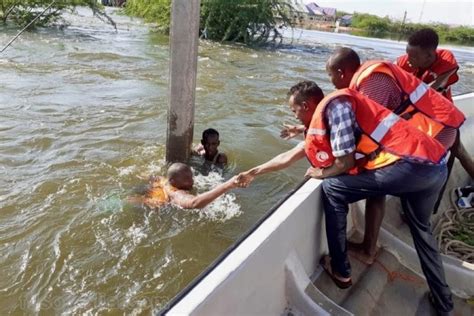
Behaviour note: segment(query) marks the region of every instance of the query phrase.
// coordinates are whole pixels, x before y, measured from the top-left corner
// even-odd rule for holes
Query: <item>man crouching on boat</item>
[[[314,82],[304,81],[292,87],[289,93],[289,104],[292,111],[305,127],[305,146],[299,146],[239,175],[239,181],[248,184],[257,175],[285,168],[306,155],[312,165],[305,175],[322,180],[322,196],[325,213],[327,238],[330,255],[322,258],[320,262],[338,287],[345,288],[352,286],[351,269],[347,254],[346,225],[349,204],[370,197],[386,195],[392,195],[400,197],[403,209],[407,216],[414,243],[437,310],[441,313],[449,313],[453,308],[451,292],[446,283],[441,258],[434,238],[431,233],[429,221],[436,198],[447,175],[445,160],[446,153],[442,145],[374,101],[351,89],[341,89],[323,98],[322,92]]]
[[[171,203],[186,209],[196,209],[203,208],[210,203],[223,194],[232,189],[243,185],[238,182],[236,176],[208,191],[195,196],[189,192],[193,187],[194,183],[192,171],[188,165],[181,163],[174,163],[168,168],[167,177],[152,177],[144,195],[131,197],[127,201],[137,204],[145,205],[152,208],[156,208],[162,206],[167,203]]]

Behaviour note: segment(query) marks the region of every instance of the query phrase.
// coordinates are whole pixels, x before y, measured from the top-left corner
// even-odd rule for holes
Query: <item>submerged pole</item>
[[[195,106],[194,108],[197,69],[197,63],[199,32],[200,4],[200,0],[173,0],[172,4],[170,38],[170,73],[169,96],[168,121],[166,151],[166,162],[186,161],[189,157],[193,136],[194,120]]]

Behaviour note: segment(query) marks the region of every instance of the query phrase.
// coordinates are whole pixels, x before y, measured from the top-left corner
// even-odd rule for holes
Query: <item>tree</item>
[[[293,10],[290,0],[201,0],[201,13],[200,28],[206,38],[211,40],[243,42],[247,44],[260,44],[279,40],[283,39],[278,27],[292,25],[291,18]],[[143,18],[149,22],[155,22],[161,31],[168,33],[170,24],[170,14],[171,0],[127,0],[126,13]]]
[[[230,41],[243,42],[247,44],[261,44],[270,42],[281,41],[282,36],[278,29],[280,26],[292,26],[291,19],[293,8],[289,1],[283,0],[241,0],[237,1],[217,0],[203,0],[201,10],[201,28],[208,39],[222,41]]]
[[[112,19],[108,17],[96,0],[15,0],[0,0],[0,19],[5,25],[9,20],[20,26],[26,25],[40,14],[47,7],[52,3],[50,8],[36,20],[35,25],[40,26],[47,25],[61,19],[62,13],[66,10],[71,10],[78,6],[85,6],[91,8],[96,16],[115,26],[115,24]]]

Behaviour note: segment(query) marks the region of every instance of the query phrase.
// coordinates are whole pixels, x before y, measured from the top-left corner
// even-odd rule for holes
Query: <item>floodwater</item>
[[[78,14],[66,17],[72,25],[64,29],[44,29],[24,34],[0,56],[0,270],[0,314],[148,314],[166,303],[300,181],[308,165],[303,161],[283,172],[263,176],[255,181],[249,189],[240,189],[227,194],[202,211],[186,211],[170,207],[158,211],[127,205],[123,200],[144,182],[140,176],[164,173],[169,50],[168,38],[151,33],[144,23],[111,12],[118,25],[118,32],[92,17],[88,11],[80,10]],[[239,172],[265,161],[295,145],[298,140],[284,141],[278,137],[282,123],[296,123],[286,104],[286,91],[302,78],[316,80],[327,93],[332,89],[324,70],[325,62],[335,45],[350,45],[364,57],[393,59],[404,51],[404,43],[355,37],[349,35],[297,30],[286,34],[294,38],[278,50],[262,49],[256,50],[240,46],[201,42],[199,52],[194,139],[198,142],[203,128],[214,127],[221,132],[221,149],[230,157],[230,166],[224,171],[203,171],[196,159],[192,163],[195,170],[197,191],[201,192]],[[474,60],[472,48],[454,48],[461,67],[460,82],[453,87],[455,94],[472,91],[474,84]],[[1,46],[17,33],[17,29],[2,28],[0,32]]]

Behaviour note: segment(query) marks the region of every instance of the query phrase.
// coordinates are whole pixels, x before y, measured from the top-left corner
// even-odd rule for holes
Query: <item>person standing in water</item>
[[[227,164],[228,160],[226,154],[218,151],[218,147],[220,144],[219,134],[218,131],[212,128],[210,128],[203,131],[202,135],[201,144],[194,149],[194,154],[204,157],[205,161],[209,162],[216,165],[223,165]]]

